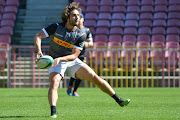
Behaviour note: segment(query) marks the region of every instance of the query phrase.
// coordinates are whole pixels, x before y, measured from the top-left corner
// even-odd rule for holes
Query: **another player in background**
[[[78,79],[82,79],[87,80],[93,83],[98,86],[101,90],[110,96],[122,107],[127,105],[130,101],[130,99],[125,100],[121,98],[118,97],[115,92],[107,82],[101,78],[86,64],[81,61],[78,57],[80,53],[84,46],[84,43],[86,39],[84,34],[83,33],[77,26],[79,23],[81,11],[81,9],[77,6],[80,5],[74,2],[70,4],[71,5],[65,7],[64,11],[61,16],[63,23],[58,23],[52,24],[43,29],[35,35],[34,40],[35,45],[37,50],[36,61],[42,56],[43,56],[41,48],[41,42],[42,38],[45,38],[50,36],[49,55],[54,58],[54,63],[51,68],[48,69],[49,73],[50,87],[49,86],[48,97],[49,103],[51,111],[51,118],[56,118],[57,116],[56,106],[58,98],[58,90],[60,82],[63,78],[65,73],[66,74],[71,77]]]
[[[79,59],[85,63],[86,63],[86,48],[89,47],[93,47],[93,41],[92,34],[90,32],[89,28],[85,27],[84,28],[83,22],[84,24],[84,18],[83,14],[80,14],[81,18],[80,19],[79,25],[77,27],[84,33],[86,37],[86,41],[84,45],[83,49],[78,57]],[[81,82],[81,79],[76,79],[71,77],[70,80],[69,85],[67,90],[67,94],[70,95],[72,95],[78,97],[79,97],[78,92],[77,94],[77,90]],[[71,92],[72,87],[74,82],[75,82],[73,93],[73,95]]]

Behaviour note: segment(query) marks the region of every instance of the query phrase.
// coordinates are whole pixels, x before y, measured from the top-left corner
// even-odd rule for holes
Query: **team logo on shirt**
[[[54,38],[54,42],[58,44],[67,48],[74,48],[74,45],[59,39],[55,37]]]
[[[85,42],[86,41],[79,43],[79,46],[82,47],[84,46]]]

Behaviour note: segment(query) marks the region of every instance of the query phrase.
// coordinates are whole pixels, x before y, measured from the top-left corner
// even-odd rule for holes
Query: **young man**
[[[85,25],[83,25],[84,19],[82,12],[80,15],[80,18],[81,16],[80,21],[77,27],[83,32],[86,37],[86,39],[83,49],[78,57],[79,59],[85,63],[86,63],[86,48],[89,47],[93,47],[93,41],[92,34],[90,32],[89,28],[83,26]],[[81,82],[81,79],[76,79],[71,77],[70,80],[69,85],[67,90],[67,94],[70,95],[71,95],[78,97],[79,97],[78,92],[77,94],[77,90]],[[73,94],[71,93],[72,85],[73,87],[73,82],[75,82],[73,93]]]
[[[51,117],[53,118],[57,118],[56,105],[58,98],[58,89],[60,81],[63,79],[65,73],[71,77],[78,79],[82,79],[87,80],[97,85],[102,91],[106,93],[110,96],[122,107],[126,105],[130,102],[130,99],[124,100],[118,97],[115,92],[107,82],[101,78],[86,64],[81,61],[78,57],[80,53],[83,48],[85,40],[86,40],[85,36],[78,27],[75,27],[79,24],[81,9],[77,7],[79,4],[73,2],[68,6],[66,6],[63,13],[62,14],[62,19],[63,23],[60,23],[52,24],[43,29],[35,35],[34,39],[35,45],[37,50],[36,61],[42,56],[43,56],[41,49],[41,42],[42,38],[46,38],[46,37],[50,36],[49,55],[53,57],[54,59],[54,63],[50,69],[49,67],[49,73],[50,85],[48,93],[48,96],[49,104],[51,108]]]

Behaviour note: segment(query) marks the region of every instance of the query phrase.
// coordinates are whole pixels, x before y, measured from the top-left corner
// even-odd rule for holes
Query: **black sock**
[[[79,86],[81,82],[81,80],[80,79],[76,79],[74,88],[73,92],[77,91],[77,89]]]
[[[111,97],[117,102],[123,102],[123,100],[116,95],[116,93],[112,96]]]
[[[51,115],[57,114],[56,113],[56,106],[51,106]]]

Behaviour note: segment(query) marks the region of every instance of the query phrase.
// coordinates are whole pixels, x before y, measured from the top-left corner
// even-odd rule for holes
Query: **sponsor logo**
[[[54,38],[54,42],[58,44],[67,48],[74,48],[74,45],[59,39],[55,37]]]
[[[79,43],[79,46],[82,47],[84,46],[85,42],[84,40],[83,42]]]

